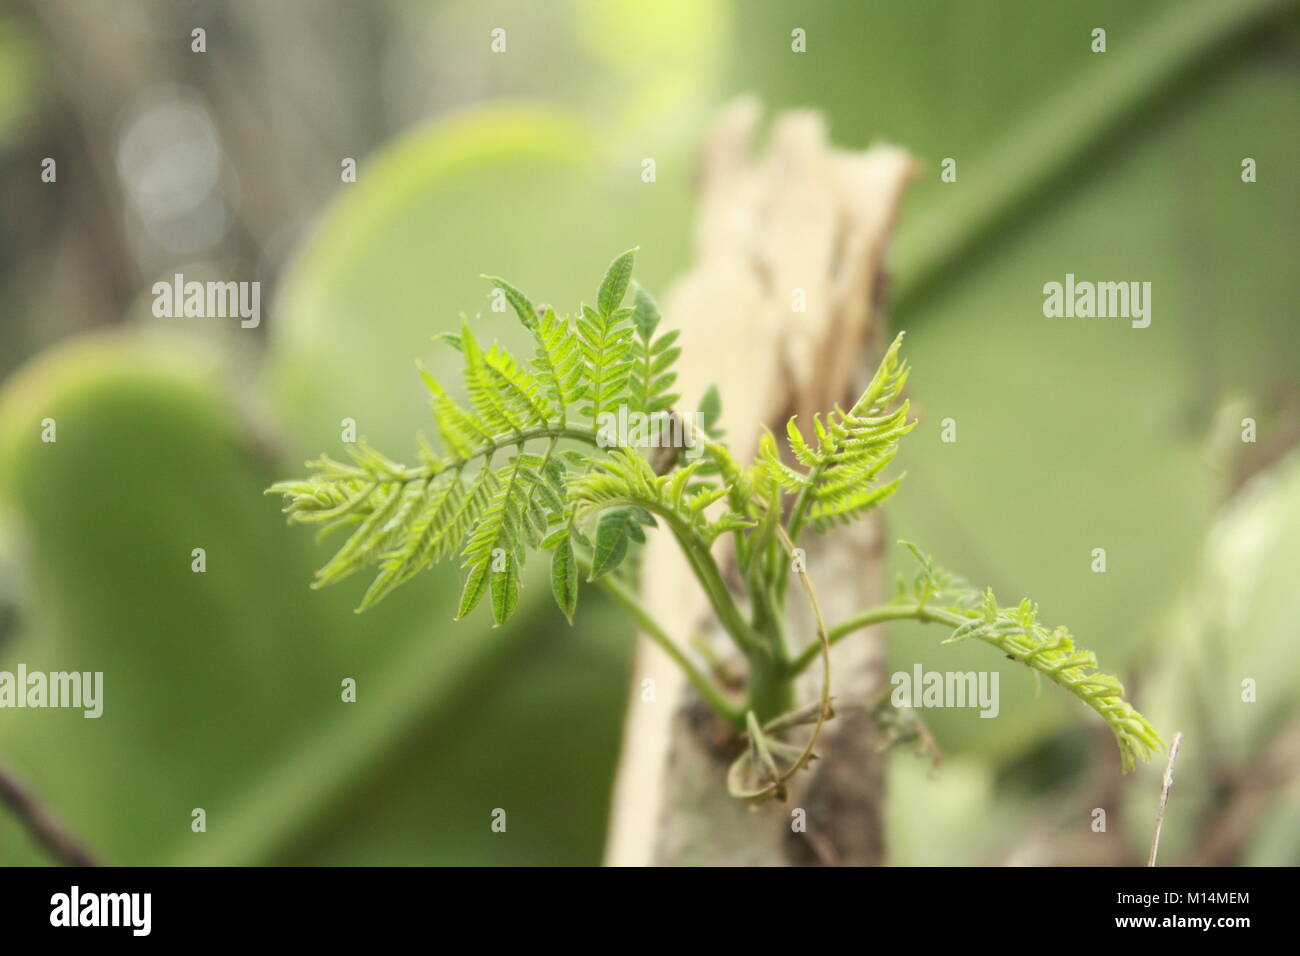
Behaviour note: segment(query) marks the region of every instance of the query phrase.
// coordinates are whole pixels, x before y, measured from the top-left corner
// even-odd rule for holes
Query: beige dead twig
[[[1164,774],[1161,795],[1156,817],[1156,821],[1152,844],[1147,867],[1155,867],[1165,811],[1169,795],[1173,782],[1173,767],[1178,754],[1183,734],[1178,731],[1170,745],[1168,762]]]

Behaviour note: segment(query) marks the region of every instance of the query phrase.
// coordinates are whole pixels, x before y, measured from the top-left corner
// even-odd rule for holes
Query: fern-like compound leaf
[[[999,607],[991,588],[980,593],[952,574],[937,567],[930,558],[909,542],[903,542],[922,565],[909,590],[901,584],[899,602],[915,602],[920,617],[950,625],[954,629],[944,643],[953,643],[971,639],[980,639],[1069,691],[1101,716],[1117,739],[1123,772],[1131,771],[1139,760],[1147,760],[1164,745],[1150,722],[1125,699],[1125,689],[1116,677],[1099,671],[1095,653],[1077,646],[1067,627],[1048,627],[1038,622],[1038,606],[1027,598],[1014,607]]]
[[[503,623],[517,607],[521,571],[529,549],[552,548],[552,588],[561,610],[571,618],[577,601],[577,546],[588,547],[577,514],[580,501],[570,493],[570,475],[594,474],[610,456],[600,454],[600,417],[624,406],[630,411],[663,412],[677,399],[668,390],[674,380],[675,333],[655,336],[660,316],[651,296],[637,286],[630,309],[622,305],[631,287],[635,249],[615,258],[599,286],[596,308],[585,307],[576,320],[536,306],[523,291],[501,278],[488,276],[534,339],[534,354],[523,362],[499,345],[483,346],[467,321],[458,333],[437,336],[462,353],[465,400],[459,401],[422,366],[418,370],[428,390],[440,450],[421,444],[419,466],[405,467],[362,445],[349,447],[350,463],[323,457],[307,465],[314,473],[307,479],[277,483],[269,491],[284,495],[290,521],[316,523],[324,533],[347,530],[349,536],[316,575],[315,588],[333,584],[369,565],[377,571],[357,610],[370,608],[423,569],[459,554],[466,574],[457,613],[462,618],[489,596],[494,622]],[[636,506],[630,513],[638,517],[599,559],[607,571],[641,540],[650,513]],[[715,535],[719,531],[690,509],[704,500],[679,494],[655,502],[659,507],[682,507],[674,519],[684,527]],[[563,444],[580,441],[599,453],[584,457]],[[620,457],[616,470],[628,476],[641,474]],[[652,496],[663,488],[646,485]]]
[[[917,424],[907,420],[909,402],[898,400],[908,376],[908,366],[899,356],[903,336],[901,332],[889,347],[867,389],[847,412],[837,408],[823,419],[818,415],[813,418],[813,437],[806,436],[793,418],[786,424],[789,450],[798,468],[783,462],[774,439],[766,434],[760,443],[759,464],[768,480],[797,497],[790,528],[795,534],[806,521],[819,530],[858,518],[891,496],[898,489],[903,477],[877,486],[878,475],[893,461],[901,438]]]

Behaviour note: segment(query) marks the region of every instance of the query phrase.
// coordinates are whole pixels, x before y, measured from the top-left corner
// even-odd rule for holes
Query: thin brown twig
[[[88,850],[40,804],[36,797],[9,772],[0,766],[0,800],[11,809],[35,842],[48,852],[59,863],[69,866],[101,866],[96,857]]]
[[[1165,810],[1173,781],[1173,768],[1183,736],[1182,732],[1177,732],[1170,746],[1168,762],[1164,774],[1161,795],[1157,811],[1154,835],[1148,862],[1148,867],[1155,867]]]

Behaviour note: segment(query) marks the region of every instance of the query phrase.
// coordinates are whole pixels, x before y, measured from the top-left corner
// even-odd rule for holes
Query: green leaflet
[[[597,523],[591,573],[588,580],[594,580],[602,575],[618,568],[626,556],[631,542],[644,543],[645,537],[641,527],[643,520],[632,507],[610,508],[602,513]],[[648,523],[654,524],[652,517]]]
[[[501,290],[523,325],[530,330],[535,329],[537,324],[537,310],[525,294],[509,283],[499,277],[488,275],[480,276],[488,280]]]
[[[647,290],[638,283],[634,284],[633,305],[631,320],[637,332],[639,338],[647,342],[651,339],[661,320],[661,314],[657,303]]]
[[[583,397],[583,379],[587,368],[582,360],[582,353],[567,321],[560,318],[549,307],[542,315],[535,330],[537,339],[536,355],[532,363],[541,381],[541,386],[558,411],[556,421],[562,425],[568,408]]]
[[[590,402],[581,409],[581,414],[594,421],[599,420],[602,413],[615,411],[620,403],[629,401],[628,385],[634,362],[634,329],[628,320],[627,312],[620,310],[610,314],[602,313],[585,306],[576,323],[578,344],[585,366],[583,397]]]
[[[462,593],[456,617],[457,620],[465,618],[477,605],[481,600],[487,587],[487,574],[488,566],[484,564],[474,567],[467,578]]]
[[[490,574],[493,618],[495,626],[500,626],[511,616],[517,605],[519,582],[517,563],[513,556],[503,552],[500,556],[501,568],[492,570]]]
[[[551,579],[553,592],[557,603],[568,621],[572,624],[577,602],[578,590],[578,569],[570,537],[566,534],[554,549],[552,561]]]
[[[701,399],[699,410],[703,427],[709,436],[716,439],[722,437],[722,431],[717,428],[717,423],[720,419],[722,408],[720,395],[715,384],[710,384]]]
[[[637,249],[633,248],[617,256],[611,263],[600,285],[597,297],[597,305],[602,315],[608,316],[613,314],[621,305],[630,281]]]

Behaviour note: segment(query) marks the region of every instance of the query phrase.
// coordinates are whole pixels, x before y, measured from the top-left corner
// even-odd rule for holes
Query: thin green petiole
[[[942,623],[955,628],[967,623],[969,618],[944,610],[925,607],[916,601],[877,606],[861,612],[829,630],[828,641],[832,646],[843,638],[854,632],[879,623],[897,620],[915,620],[932,623]],[[804,649],[790,662],[789,669],[792,675],[800,674],[816,660],[821,648],[815,644]]]
[[[694,663],[655,619],[634,593],[610,575],[605,575],[595,579],[597,583],[629,613],[649,638],[662,648],[683,671],[692,685],[705,701],[729,724],[737,730],[744,728],[744,716],[739,706],[730,699],[725,692],[696,667]]]

